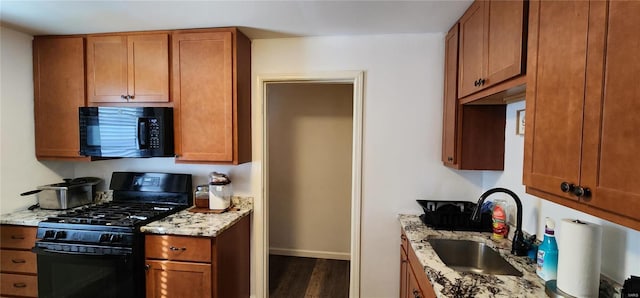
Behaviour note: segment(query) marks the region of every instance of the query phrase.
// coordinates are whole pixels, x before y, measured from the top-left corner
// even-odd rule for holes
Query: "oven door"
[[[32,249],[37,255],[38,285],[39,297],[93,297],[137,297],[135,286],[133,253],[106,254],[106,250],[94,249],[91,254],[85,252],[59,251],[38,247]]]

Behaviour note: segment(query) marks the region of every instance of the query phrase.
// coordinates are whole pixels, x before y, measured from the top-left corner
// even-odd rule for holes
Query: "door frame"
[[[257,297],[268,297],[269,279],[268,263],[269,255],[269,223],[268,200],[268,166],[267,103],[267,84],[280,83],[348,83],[353,84],[352,153],[351,201],[350,244],[350,275],[349,296],[353,298],[360,297],[360,265],[362,181],[363,115],[364,71],[339,71],[331,72],[300,74],[266,74],[257,76],[256,92],[255,123],[257,127],[253,129],[259,136],[253,138],[259,144],[254,144],[254,153],[261,155],[253,161],[262,161],[262,166],[253,167],[254,176],[259,176],[253,192],[257,197],[254,201],[254,249],[256,293]]]

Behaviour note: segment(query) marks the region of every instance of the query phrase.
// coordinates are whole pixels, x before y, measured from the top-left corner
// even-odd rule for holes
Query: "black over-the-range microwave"
[[[173,110],[169,107],[79,107],[80,155],[87,156],[112,158],[121,157],[174,157],[173,116]]]

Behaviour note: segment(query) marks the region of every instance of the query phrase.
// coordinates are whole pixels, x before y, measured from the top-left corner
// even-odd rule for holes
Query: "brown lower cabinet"
[[[400,293],[400,298],[435,298],[436,296],[432,286],[427,277],[423,267],[412,248],[409,244],[404,231],[401,231],[401,248]]]
[[[249,237],[250,217],[245,217],[215,238],[168,235],[145,235],[146,297],[250,297],[250,247]]]
[[[15,226],[9,225],[2,225],[0,228],[0,297],[38,297],[37,278],[37,270],[36,255],[30,251],[34,245],[36,238],[36,227]]]

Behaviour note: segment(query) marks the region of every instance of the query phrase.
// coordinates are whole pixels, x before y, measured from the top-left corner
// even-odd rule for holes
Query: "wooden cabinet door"
[[[410,269],[408,270],[407,279],[407,288],[408,290],[407,297],[416,298],[425,298],[425,297],[412,270]]]
[[[132,96],[130,102],[169,102],[169,66],[168,43],[168,33],[157,34],[133,35],[127,37],[128,61],[127,67],[128,71],[128,95]]]
[[[167,261],[156,261],[146,260],[147,269],[146,276],[146,297],[150,298],[171,297],[212,297],[212,289],[211,264],[190,263]]]
[[[408,267],[408,260],[403,246],[401,246],[400,267],[400,292],[399,297],[403,298],[408,297],[409,293],[408,288],[409,287],[408,280],[408,271],[412,270]]]
[[[523,67],[523,36],[525,5],[524,1],[491,1],[486,3],[487,17],[488,24],[485,26],[488,31],[485,43],[486,67],[483,78],[487,78],[481,88],[485,88],[497,84],[522,73]]]
[[[34,72],[34,106],[36,155],[38,159],[57,158],[84,158],[79,155],[79,124],[78,108],[85,105],[84,42],[82,37],[64,37],[58,38],[36,37],[33,42]]]
[[[485,29],[486,24],[485,7],[487,1],[483,0],[478,0],[473,3],[461,18],[459,22],[460,30],[459,66],[458,97],[462,98],[481,89],[473,83],[484,76],[483,65],[486,65],[484,50],[485,34],[489,31]]]
[[[89,36],[87,40],[87,93],[89,102],[121,102],[126,101],[122,97],[128,95],[127,68],[127,56],[128,56],[126,36]]]
[[[575,197],[560,191],[560,183],[566,182],[578,185],[580,181],[580,171],[586,70],[587,36],[589,25],[589,1],[530,1],[530,15],[526,107],[527,111],[524,160],[524,183],[529,187],[575,200]]]
[[[234,126],[233,71],[232,32],[201,32],[199,33],[178,33],[173,35],[172,42],[172,76],[174,108],[175,144],[176,153],[180,161],[211,161],[232,162],[234,158]]]
[[[640,118],[636,113],[640,108],[640,84],[636,81],[640,76],[640,23],[640,2],[610,0],[607,14],[606,3],[597,1],[591,3],[592,24],[590,28],[590,55],[588,60],[587,95],[585,111],[584,137],[581,186],[591,188],[592,198],[580,199],[592,206],[614,212],[635,220],[636,230],[639,225],[637,221],[640,213],[640,189],[636,186],[640,178],[640,156],[637,151],[640,146],[640,135],[637,130],[640,125]]]
[[[458,61],[458,24],[456,24],[449,31],[445,39],[445,67],[444,90],[443,134],[442,161],[447,165],[451,166],[457,164],[457,145],[458,141],[457,136],[457,123],[458,119],[457,114],[458,110],[457,85]]]

